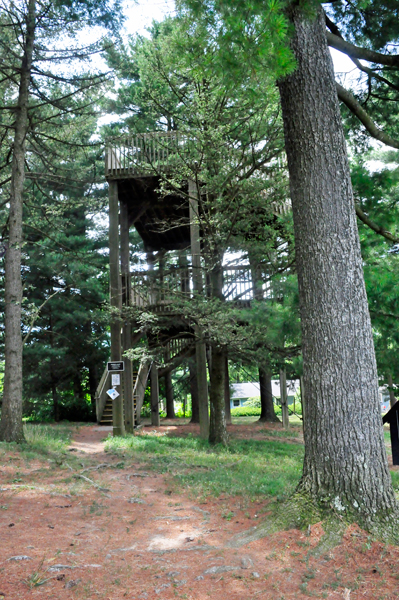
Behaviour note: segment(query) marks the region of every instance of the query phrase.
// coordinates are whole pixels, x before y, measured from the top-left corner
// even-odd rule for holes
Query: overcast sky
[[[145,34],[145,30],[151,25],[152,20],[160,21],[167,16],[174,13],[175,4],[174,0],[137,0],[137,3],[132,0],[125,0],[125,12],[127,19],[124,29],[127,34],[134,34],[136,33]]]

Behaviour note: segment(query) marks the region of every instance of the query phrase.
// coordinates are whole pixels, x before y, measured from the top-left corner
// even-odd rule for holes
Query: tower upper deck
[[[159,176],[167,171],[182,155],[188,141],[187,137],[175,131],[168,132],[155,132],[139,134],[129,134],[112,139],[107,142],[105,154],[105,176],[107,180],[139,178]]]

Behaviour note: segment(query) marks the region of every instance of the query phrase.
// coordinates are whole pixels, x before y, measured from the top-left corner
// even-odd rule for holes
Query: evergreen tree
[[[399,382],[398,344],[399,340],[399,317],[398,294],[399,269],[398,256],[390,247],[390,242],[399,238],[398,225],[399,221],[398,206],[398,179],[397,152],[373,152],[367,155],[362,154],[356,157],[356,161],[352,168],[352,180],[354,188],[354,195],[357,208],[364,216],[359,225],[359,229],[364,265],[365,280],[374,335],[379,382],[388,385],[392,401],[396,398],[393,384]],[[378,171],[370,172],[369,164],[378,161],[380,162]],[[373,229],[362,221],[366,220],[373,225]]]
[[[43,120],[47,124],[61,113],[69,111],[69,102],[72,97],[82,98],[84,91],[100,83],[102,78],[67,74],[74,60],[83,57],[88,57],[99,49],[99,43],[85,49],[73,46],[77,33],[86,25],[99,25],[112,28],[118,20],[119,3],[110,1],[74,0],[52,2],[44,0],[1,2],[2,14],[1,27],[6,33],[0,44],[2,56],[7,56],[2,65],[3,77],[10,89],[10,104],[1,106],[2,113],[9,111],[8,122],[3,124],[3,140],[12,136],[11,152],[6,155],[4,168],[10,168],[9,183],[9,217],[7,229],[8,245],[5,263],[5,367],[4,390],[0,428],[0,439],[8,441],[19,441],[23,440],[22,423],[22,357],[21,312],[23,294],[21,274],[21,267],[23,204],[28,134],[40,128],[37,118],[44,106],[52,108],[52,115]],[[40,136],[32,137],[32,146],[41,157],[45,155]],[[60,94],[51,94],[58,83]],[[9,37],[15,51],[10,52]],[[65,41],[68,37],[71,44],[65,48]],[[46,156],[43,162],[50,162],[50,156]],[[56,65],[54,72],[48,67]],[[61,71],[62,62],[66,67]]]
[[[210,442],[226,444],[227,439],[224,408],[224,365],[226,352],[241,343],[243,332],[232,339],[232,330],[237,328],[237,317],[228,326],[222,288],[223,255],[230,248],[248,252],[259,262],[267,263],[267,248],[282,245],[282,237],[289,238],[289,227],[272,216],[272,202],[281,203],[287,190],[284,169],[278,161],[282,148],[281,122],[278,113],[276,91],[267,74],[262,75],[262,93],[255,92],[251,76],[244,67],[235,74],[235,79],[229,82],[215,69],[213,42],[204,23],[182,17],[154,25],[151,40],[139,37],[131,40],[129,48],[110,53],[110,60],[123,80],[118,89],[118,96],[113,108],[124,114],[129,110],[127,118],[113,129],[118,131],[133,127],[136,132],[162,128],[177,130],[184,141],[184,148],[169,166],[167,176],[161,172],[161,194],[172,192],[187,200],[182,182],[189,180],[196,181],[200,207],[198,216],[204,247],[204,265],[209,283],[208,292],[211,299],[202,304],[200,299],[188,309],[203,331],[207,342],[212,346],[210,397],[211,412]],[[265,217],[258,207],[270,205],[270,217]],[[289,254],[285,246],[280,256]],[[222,318],[216,326],[215,314]],[[262,252],[256,251],[262,241]]]

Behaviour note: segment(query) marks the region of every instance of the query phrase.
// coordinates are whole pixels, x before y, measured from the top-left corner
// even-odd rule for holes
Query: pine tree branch
[[[27,333],[23,339],[22,343],[25,345],[31,333],[35,323],[42,309],[47,303],[49,300],[62,291],[65,291],[69,286],[64,287],[66,288],[62,288],[58,290],[51,295],[40,305],[35,312],[34,316],[33,316]]]
[[[366,215],[355,202],[355,207],[356,213],[359,219],[370,228],[378,234],[384,237],[390,241],[395,243],[399,243],[399,239],[394,237],[394,236],[383,228],[372,221]]]
[[[386,134],[378,128],[369,115],[353,95],[338,83],[336,83],[338,97],[361,122],[372,136],[383,143],[396,149],[399,149],[399,141],[398,141]]]
[[[392,55],[379,53],[369,49],[356,46],[346,41],[342,38],[330,32],[326,32],[328,45],[338,50],[351,58],[362,59],[370,62],[388,66],[399,67],[399,55]]]
[[[363,65],[356,57],[351,56],[349,57],[357,68],[363,72],[368,75],[369,79],[373,78],[387,85],[392,89],[399,90],[399,86],[396,85],[384,77],[377,73],[372,69]],[[336,24],[330,20],[328,16],[325,14],[326,24],[332,33],[343,41],[343,38]]]

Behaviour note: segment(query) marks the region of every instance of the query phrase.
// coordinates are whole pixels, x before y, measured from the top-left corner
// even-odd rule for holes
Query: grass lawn
[[[193,436],[183,437],[170,437],[166,435],[154,435],[146,434],[121,438],[108,438],[105,445],[106,451],[127,459],[133,458],[143,468],[170,475],[170,486],[176,491],[183,488],[194,497],[204,498],[209,495],[217,497],[222,495],[237,496],[244,496],[251,500],[260,497],[283,499],[292,493],[301,475],[303,456],[303,446],[295,443],[288,444],[281,441],[231,439],[228,448],[218,446],[212,447],[205,441]]]
[[[260,430],[265,439],[231,439],[228,447],[212,446],[205,441],[192,435],[185,437],[173,437],[166,434],[156,434],[150,431],[140,435],[117,438],[108,437],[105,444],[105,451],[120,457],[122,462],[134,461],[139,467],[167,475],[170,489],[176,491],[186,490],[194,497],[199,498],[227,496],[241,496],[251,500],[262,498],[274,498],[280,501],[289,496],[295,488],[301,476],[304,450],[300,440],[302,426],[299,419],[290,418],[290,429],[268,428]],[[5,458],[9,452],[20,452],[25,459],[47,460],[49,456],[59,458],[62,464],[73,434],[84,424],[39,424],[25,423],[24,428],[26,443],[21,445],[0,443],[0,458]],[[235,417],[232,424],[248,426],[257,421],[259,417]],[[399,472],[395,470],[391,472],[394,489],[399,492]],[[385,426],[384,433],[387,452],[391,454],[389,429]],[[76,459],[68,453],[68,461]],[[179,419],[182,423],[188,420]]]
[[[52,454],[65,453],[70,444],[74,430],[78,429],[72,424],[54,424],[24,423],[23,428],[26,442],[22,444],[0,442],[0,452],[15,451],[21,451],[26,458],[38,458]]]

